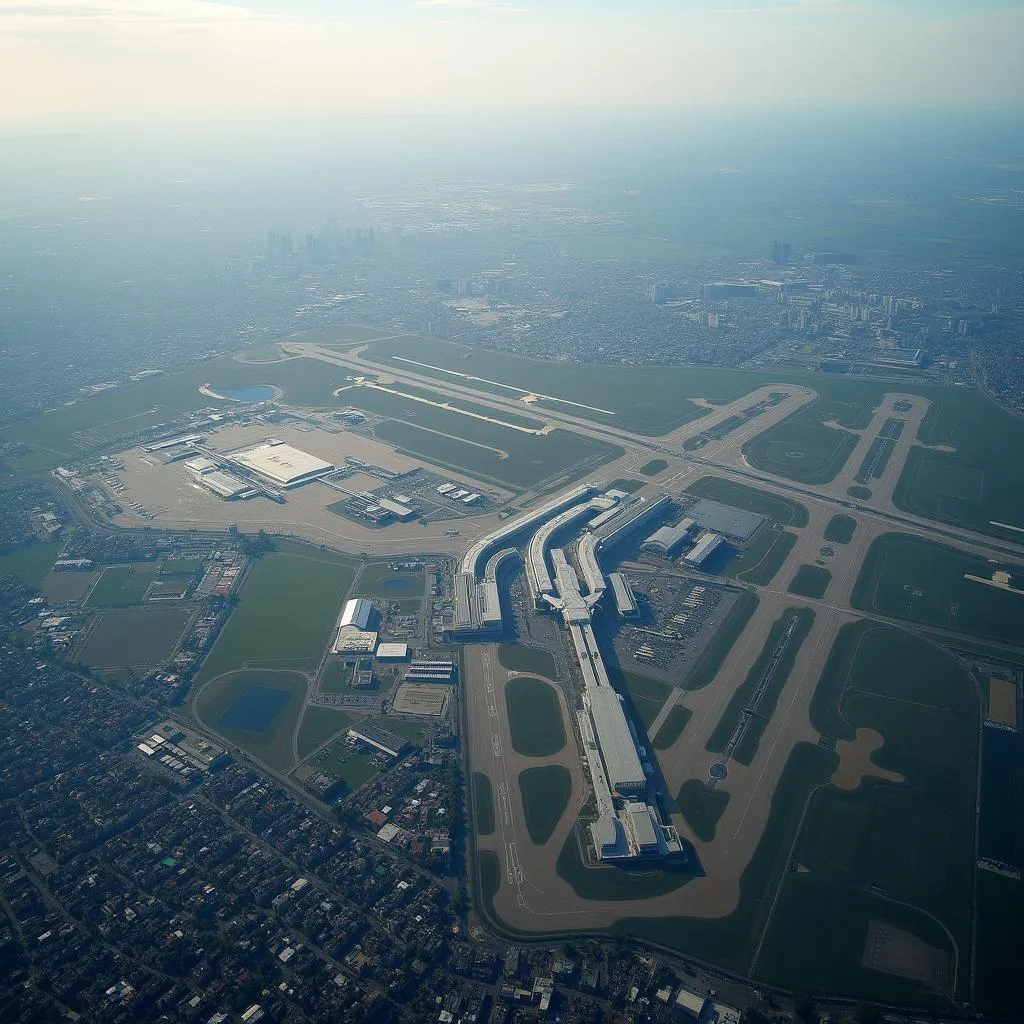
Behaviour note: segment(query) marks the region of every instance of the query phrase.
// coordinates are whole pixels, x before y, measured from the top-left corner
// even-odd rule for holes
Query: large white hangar
[[[269,441],[252,449],[232,454],[230,459],[271,483],[285,489],[294,488],[323,476],[335,468],[332,464],[283,442]]]

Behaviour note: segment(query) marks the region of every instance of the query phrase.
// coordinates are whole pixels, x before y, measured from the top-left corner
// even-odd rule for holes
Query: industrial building
[[[697,542],[693,549],[684,556],[684,560],[687,564],[699,567],[703,565],[710,556],[721,548],[724,542],[720,535],[708,532],[702,535]]]
[[[365,598],[358,598],[347,601],[338,620],[338,627],[344,627],[353,625],[362,630],[367,629],[376,611],[373,602]]]
[[[674,526],[665,525],[661,527],[645,539],[641,549],[670,557],[682,545],[689,542],[692,533],[697,525],[697,520],[687,517]]]
[[[767,520],[764,516],[709,499],[700,499],[687,510],[687,514],[693,518],[701,529],[724,535],[740,541],[747,541]]]
[[[374,653],[377,645],[377,632],[372,628],[377,617],[376,609],[371,600],[359,598],[347,601],[338,619],[334,641],[332,645],[332,653]]]
[[[378,645],[376,652],[376,658],[380,661],[404,661],[408,656],[409,651],[408,644],[403,642],[385,642]]]
[[[410,745],[408,741],[385,730],[369,725],[360,725],[349,729],[347,734],[348,738],[354,742],[361,743],[379,751],[393,758],[397,758],[408,749]]]
[[[232,454],[229,459],[271,484],[287,489],[300,486],[333,471],[335,467],[329,463],[280,441],[271,440],[266,443],[245,451]]]

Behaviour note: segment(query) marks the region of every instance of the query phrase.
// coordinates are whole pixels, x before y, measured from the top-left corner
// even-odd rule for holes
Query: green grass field
[[[544,649],[528,647],[514,644],[502,644],[498,650],[498,659],[502,666],[509,670],[532,673],[548,679],[555,678],[556,671],[554,661],[550,653]]]
[[[46,596],[49,601],[59,604],[69,602],[79,602],[87,593],[99,576],[99,571],[50,571],[35,585]]]
[[[352,669],[345,666],[344,660],[331,660],[327,664],[321,677],[320,684],[321,691],[325,693],[352,695],[383,695],[392,689],[396,681],[396,675],[388,670],[381,671],[379,665],[374,671],[374,678],[377,683],[377,688],[370,690],[356,688],[351,685]]]
[[[667,749],[674,745],[682,734],[692,715],[692,711],[677,703],[670,711],[652,741],[655,749],[662,750]]]
[[[568,805],[572,792],[572,780],[569,771],[561,765],[544,765],[523,770],[518,777],[518,782],[524,815],[531,841],[536,845],[543,845],[550,839]]]
[[[352,723],[352,717],[343,711],[328,707],[311,706],[307,708],[302,720],[297,740],[298,751],[300,759],[305,759],[318,747],[343,730],[347,729]]]
[[[756,593],[745,591],[739,596],[720,627],[702,651],[685,680],[685,687],[689,690],[698,690],[712,682],[729,652],[739,639],[757,608],[759,602]]]
[[[823,484],[831,482],[839,474],[857,443],[857,435],[847,431],[824,426],[806,419],[797,419],[799,412],[750,439],[743,445],[743,452],[754,466],[767,472],[806,484]]]
[[[90,607],[125,607],[140,604],[150,586],[158,576],[159,566],[149,563],[141,563],[133,565],[108,566],[102,573],[86,600],[85,604]]]
[[[354,575],[353,565],[310,548],[308,555],[292,554],[293,548],[264,557],[253,564],[241,595],[240,604],[225,626],[216,645],[204,664],[198,678],[204,681],[245,665],[261,665],[269,667],[315,668],[329,640],[343,600],[350,588]]]
[[[317,767],[338,777],[344,781],[347,791],[354,791],[381,772],[381,767],[375,762],[379,759],[363,747],[350,745],[343,736],[336,740],[310,762]]]
[[[160,575],[178,577],[190,577],[198,575],[203,567],[203,562],[197,559],[177,558],[170,558],[165,560],[160,569]]]
[[[824,597],[832,578],[831,572],[827,569],[819,566],[806,564],[801,565],[787,589],[789,593],[810,598],[817,599]]]
[[[533,757],[548,757],[561,751],[566,743],[566,734],[560,706],[554,689],[551,684],[526,676],[511,679],[505,686],[505,695],[512,745],[518,753]]]
[[[668,463],[663,459],[654,459],[639,468],[639,472],[643,475],[649,477],[653,477],[661,473],[668,467]]]
[[[831,517],[824,532],[824,540],[831,543],[838,543],[847,544],[852,540],[857,524],[855,519],[851,516],[843,514],[838,514]]]
[[[622,677],[626,692],[636,714],[645,729],[649,728],[667,699],[671,688],[668,684],[656,679],[624,670]]]
[[[104,613],[89,635],[78,655],[79,660],[91,667],[109,668],[119,666],[156,666],[164,664],[173,652],[193,613],[189,608],[153,608],[151,609]]]
[[[705,475],[686,488],[687,493],[698,497],[711,499],[764,516],[783,526],[805,527],[809,521],[809,514],[805,505],[794,500],[729,480]]]
[[[392,600],[397,600],[422,597],[425,592],[425,575],[422,571],[414,572],[393,572],[386,561],[367,563],[360,573],[356,587],[359,596]]]
[[[800,648],[816,618],[809,608],[786,610],[773,625],[762,651],[743,682],[737,689],[708,740],[705,749],[714,753],[723,752],[741,718],[741,714],[760,684],[788,627],[795,619],[795,627],[771,676],[758,707],[758,715],[751,718],[742,739],[733,752],[733,756],[741,763],[749,765],[756,754],[761,736],[776,707],[780,695],[788,678]]]
[[[860,620],[841,629],[809,707],[813,725],[821,731],[850,741],[859,727],[880,731],[885,744],[873,754],[874,762],[903,776],[901,784],[870,777],[853,792],[827,787],[814,794],[794,856],[807,873],[789,878],[766,950],[763,968],[766,980],[785,985],[791,978],[787,964],[806,955],[813,964],[827,932],[835,950],[830,966],[819,964],[835,990],[856,998],[929,1001],[936,997],[915,984],[862,968],[860,959],[868,919],[875,918],[912,932],[931,945],[950,950],[947,928],[961,950],[957,992],[962,996],[968,984],[967,951],[970,947],[979,700],[971,677],[943,650],[905,631]],[[822,915],[825,906],[844,906],[845,913]]]
[[[641,489],[645,484],[645,482],[629,478],[619,478],[612,481],[608,484],[606,489],[611,490],[620,490],[632,494]]]
[[[438,410],[431,410],[430,414],[420,414],[411,422],[412,417],[385,421],[375,427],[374,435],[412,457],[420,458],[439,466],[468,473],[475,478],[514,488],[531,488],[542,484],[553,487],[564,485],[624,454],[620,447],[558,429],[544,436],[527,434]],[[453,417],[459,421],[453,423],[438,417]]]
[[[725,790],[709,788],[703,780],[690,779],[683,783],[677,798],[679,809],[695,837],[703,842],[711,842],[715,839],[717,824],[729,803],[730,795]]]
[[[0,576],[12,575],[21,579],[27,584],[38,587],[50,571],[61,550],[61,542],[40,542],[16,549],[0,556]]]
[[[986,638],[1017,644],[1021,642],[1024,617],[1024,596],[965,579],[965,573],[988,579],[999,568],[1010,572],[1012,585],[1024,588],[1024,567],[1000,564],[932,542],[902,534],[890,533],[879,537],[873,542],[863,563],[852,597],[853,607],[927,625],[944,627]]]
[[[243,669],[226,675],[222,675],[202,688],[194,702],[194,711],[198,719],[207,727],[248,752],[252,756],[279,771],[289,771],[294,764],[292,753],[292,739],[307,688],[306,678],[298,672]],[[287,700],[263,731],[228,727],[221,724],[222,720],[252,688],[263,688],[288,692]]]
[[[858,485],[854,485],[846,489],[849,496],[859,500],[870,500],[872,496],[872,491],[866,487]]]
[[[796,542],[796,535],[790,531],[765,525],[760,528],[746,548],[729,562],[723,571],[723,575],[748,583],[758,585],[768,585],[785,562]]]
[[[493,834],[495,830],[495,813],[493,797],[493,789],[489,778],[486,774],[479,772],[473,772],[472,778],[474,830],[477,835],[485,836]]]

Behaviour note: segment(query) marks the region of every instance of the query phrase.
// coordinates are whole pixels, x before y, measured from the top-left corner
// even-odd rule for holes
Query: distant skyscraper
[[[770,248],[770,260],[777,265],[788,265],[790,258],[790,243],[781,241],[772,241]]]

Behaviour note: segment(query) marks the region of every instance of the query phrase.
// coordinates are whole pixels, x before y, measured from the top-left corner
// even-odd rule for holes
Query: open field
[[[871,970],[861,964],[868,921],[878,920],[919,937],[926,944],[947,951],[956,965],[955,943],[960,952],[955,991],[966,991],[974,849],[978,697],[969,675],[942,650],[903,631],[862,621],[841,629],[809,708],[814,726],[824,733],[850,741],[861,727],[879,731],[885,744],[871,756],[878,767],[901,775],[900,784],[869,776],[852,792],[826,786],[814,794],[793,856],[806,872],[788,877],[765,949],[762,973],[766,980],[789,985],[792,962],[815,962],[826,936],[835,953],[829,965],[819,964],[832,990],[856,997],[900,1000],[940,998],[920,983]],[[842,905],[847,912],[823,916],[822,908]]]
[[[748,583],[759,585],[768,585],[787,559],[796,542],[796,535],[787,530],[765,525],[759,529],[745,550],[728,562],[723,571],[723,575]]]
[[[194,699],[194,711],[198,719],[207,727],[278,771],[288,771],[293,764],[292,738],[307,689],[307,678],[298,672],[243,669],[220,676],[203,687]]]
[[[50,571],[61,550],[61,542],[38,542],[0,555],[0,575],[10,575],[17,576],[29,585],[38,586]]]
[[[682,734],[692,715],[692,711],[677,703],[670,711],[652,741],[654,748],[658,750],[667,749],[674,745]]]
[[[133,565],[108,566],[102,573],[84,603],[91,607],[125,607],[141,603],[147,591],[156,578],[159,570],[155,564],[141,563]]]
[[[49,601],[57,604],[80,601],[87,593],[100,574],[96,571],[50,571],[36,585]]]
[[[373,436],[397,447],[400,452],[488,481],[515,488],[530,488],[547,481],[564,485],[624,453],[621,448],[558,428],[543,436],[526,434],[440,410],[440,417],[451,417],[458,421],[453,423],[433,415],[406,416],[385,421],[375,427]]]
[[[498,660],[503,667],[510,670],[535,674],[548,679],[554,678],[556,671],[554,661],[550,653],[543,649],[513,644],[502,644],[498,649]]]
[[[377,684],[375,688],[370,690],[356,688],[351,685],[352,669],[344,665],[344,660],[332,658],[325,667],[320,679],[320,690],[325,693],[352,695],[383,695],[392,689],[396,680],[396,675],[387,670],[382,673],[379,669],[374,672],[374,678]]]
[[[422,597],[425,591],[425,576],[422,570],[414,572],[396,572],[389,569],[387,561],[367,563],[358,577],[358,596],[390,600]]]
[[[474,833],[480,836],[487,836],[493,834],[495,830],[495,815],[492,784],[489,777],[484,772],[472,772],[473,809]]]
[[[729,480],[717,477],[705,476],[686,487],[686,493],[704,498],[708,498],[762,515],[783,526],[805,527],[809,521],[809,515],[806,506],[794,500]]]
[[[698,690],[708,685],[717,674],[730,650],[742,634],[757,608],[759,603],[757,595],[750,591],[744,591],[738,598],[720,627],[701,653],[685,681],[685,685],[688,690]]]
[[[800,566],[792,581],[787,588],[788,592],[797,595],[817,599],[824,597],[832,578],[832,574],[828,569],[818,566],[805,564]]]
[[[523,807],[523,814],[531,840],[536,845],[543,845],[549,840],[565,811],[572,793],[572,779],[570,774],[562,765],[544,765],[523,770],[517,778]]]
[[[668,467],[668,463],[663,459],[654,459],[639,468],[639,472],[643,475],[649,477],[653,477],[661,473]]]
[[[847,544],[852,540],[857,524],[853,517],[843,514],[837,514],[832,516],[824,531],[824,540],[831,543],[838,543]]]
[[[987,638],[1019,644],[1024,613],[1024,595],[964,579],[966,573],[989,579],[999,568],[1010,572],[1013,585],[1024,583],[1024,568],[994,563],[982,557],[963,553],[940,544],[898,533],[886,533],[877,538],[870,547],[851,597],[853,607],[928,625],[945,627]]]
[[[612,481],[607,485],[607,489],[617,489],[632,494],[646,486],[645,482],[630,478],[620,478]]]
[[[280,552],[265,557],[252,564],[241,597],[240,604],[223,629],[215,647],[203,665],[198,678],[203,682],[245,664],[297,668],[314,668],[328,643],[342,602],[354,578],[354,570],[349,562],[309,549],[311,554],[303,555]]]
[[[108,668],[118,666],[155,666],[164,663],[171,655],[193,613],[188,608],[152,608],[152,609],[105,613],[93,628],[77,658],[90,667]]]
[[[741,685],[737,688],[704,748],[713,753],[725,752],[741,719],[743,711],[762,685],[763,693],[757,706],[757,714],[751,716],[742,738],[731,754],[743,764],[751,764],[756,753],[761,736],[776,707],[779,695],[784,687],[803,642],[814,621],[814,613],[808,609],[788,609],[773,625],[763,649]],[[781,647],[788,628],[794,623],[793,630],[785,644]]]
[[[297,739],[298,754],[301,759],[308,757],[315,749],[341,731],[346,729],[352,724],[352,717],[343,711],[328,707],[310,706],[305,709]]]
[[[857,443],[857,435],[847,431],[824,426],[801,417],[802,410],[755,436],[743,446],[743,451],[753,465],[768,472],[806,484],[823,484],[831,482],[839,474]],[[812,409],[819,404],[815,402],[806,409]]]
[[[566,746],[566,733],[558,700],[552,685],[539,679],[523,676],[511,679],[505,686],[505,695],[512,745],[518,753],[531,757],[548,757],[561,751]]]
[[[687,824],[695,836],[703,842],[712,842],[715,838],[717,824],[730,799],[729,793],[723,790],[710,788],[704,780],[691,779],[684,782],[677,797],[677,804]]]

